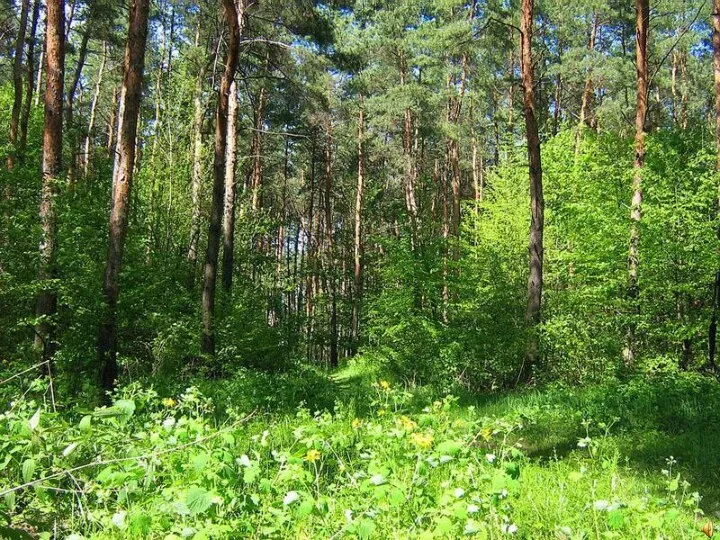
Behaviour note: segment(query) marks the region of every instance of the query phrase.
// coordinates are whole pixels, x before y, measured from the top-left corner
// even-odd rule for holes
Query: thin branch
[[[702,10],[705,6],[708,0],[703,0],[698,9],[693,19],[685,26],[673,45],[670,48],[661,60],[657,66],[655,70],[649,79],[648,88],[651,86],[652,82],[662,66],[669,56],[673,51],[680,41],[684,36],[691,28],[698,18]]]
[[[2,380],[0,380],[0,385],[4,384],[18,377],[19,377],[28,372],[38,368],[44,365],[48,364],[49,360],[46,360],[28,368],[6,379]]]
[[[214,438],[249,421],[256,414],[257,409],[243,418],[226,427],[206,436],[170,449],[135,456],[96,461],[60,471],[51,475],[32,481],[23,484],[0,492],[0,498],[10,493],[45,482],[48,480],[68,475],[81,470],[92,467],[130,461],[134,461],[154,458],[163,455],[176,452],[199,444],[206,441]]]
[[[286,43],[278,41],[265,38],[253,38],[251,39],[245,39],[240,41],[240,45],[243,45],[255,43],[264,43],[274,45],[288,49],[289,51],[292,47]]]

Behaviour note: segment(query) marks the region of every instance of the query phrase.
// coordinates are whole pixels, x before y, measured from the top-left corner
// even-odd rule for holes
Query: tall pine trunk
[[[70,86],[67,91],[65,108],[66,118],[66,129],[70,136],[70,141],[71,157],[68,163],[67,177],[70,184],[74,184],[76,173],[78,143],[77,128],[74,124],[74,120],[73,116],[74,110],[73,106],[87,56],[89,40],[91,33],[91,19],[85,22],[85,27],[78,52],[78,57],[75,71]]]
[[[405,108],[403,115],[403,155],[405,163],[404,166],[405,201],[408,214],[411,236],[411,248],[413,252],[417,249],[419,220],[415,189],[417,173],[415,159],[415,154],[413,150],[413,117],[411,108]],[[399,66],[400,84],[402,88],[407,85],[408,67],[403,53],[399,53]]]
[[[25,82],[25,97],[20,121],[19,152],[22,155],[26,147],[27,135],[35,81],[35,50],[37,26],[39,18],[40,6],[40,0],[34,0],[31,24],[27,39],[26,81]]]
[[[229,297],[232,287],[234,256],[235,205],[237,188],[236,175],[237,133],[236,129],[237,121],[237,111],[238,107],[236,84],[234,80],[230,87],[230,96],[228,106],[227,138],[225,160],[225,190],[223,216],[223,248],[222,271],[222,284],[223,290]]]
[[[7,169],[12,170],[14,166],[17,149],[18,130],[22,106],[23,92],[23,54],[29,7],[29,0],[21,0],[21,11],[17,38],[15,46],[13,68],[13,85],[14,89],[9,136],[9,142],[11,146],[7,161]]]
[[[525,361],[520,374],[520,380],[529,380],[532,375],[532,369],[540,361],[538,327],[541,320],[541,308],[543,285],[543,257],[544,205],[540,143],[535,112],[534,77],[533,68],[532,43],[534,0],[522,0],[521,25],[521,69],[523,92],[523,105],[526,131],[530,187],[530,201],[531,219],[529,249],[529,276],[525,320],[530,334],[527,346]]]
[[[259,210],[261,203],[261,194],[263,170],[262,150],[263,134],[264,111],[266,103],[266,91],[264,87],[260,90],[254,115],[254,125],[251,149],[252,157],[252,167],[250,185],[252,197],[251,207],[254,215]]]
[[[716,169],[720,172],[720,0],[713,0],[712,20],[713,26],[712,42],[713,46],[714,70],[715,110],[715,129],[717,156],[716,159]]]
[[[716,171],[720,174],[720,0],[713,0],[712,18],[713,30],[712,38],[713,46],[714,68],[715,112],[716,164]],[[716,355],[716,343],[718,311],[718,306],[720,306],[720,270],[715,275],[713,312],[708,336],[709,346],[709,363],[712,368],[716,369],[715,357]],[[720,213],[720,182],[718,186],[716,213]],[[720,227],[719,226],[716,232],[719,241],[720,239]]]
[[[97,108],[100,96],[102,82],[107,59],[107,44],[103,41],[103,52],[99,68],[90,110],[90,115],[81,159],[83,166],[83,174],[87,178],[89,168],[91,147],[92,133],[95,123]]]
[[[113,174],[111,208],[109,219],[109,246],[104,278],[103,290],[105,305],[99,330],[98,353],[101,389],[106,392],[112,390],[118,375],[117,355],[118,349],[117,322],[117,306],[120,290],[119,278],[127,229],[130,197],[135,167],[137,129],[139,118],[150,0],[131,0],[128,35],[124,58],[124,73],[118,115],[118,131]]]
[[[48,0],[47,5],[46,34],[46,79],[42,171],[42,187],[39,211],[41,227],[39,279],[43,285],[37,299],[36,314],[38,321],[35,341],[36,349],[41,349],[46,372],[50,372],[52,358],[55,350],[54,331],[52,320],[57,308],[57,293],[49,282],[56,277],[56,258],[57,246],[55,201],[62,163],[64,52],[64,0]]]
[[[192,178],[191,183],[191,202],[192,210],[190,236],[187,256],[188,262],[188,272],[187,285],[188,289],[193,289],[195,281],[201,222],[201,190],[203,178],[202,153],[202,128],[204,109],[202,91],[205,75],[205,62],[202,61],[196,78],[193,99],[194,114],[193,119]]]
[[[363,103],[360,95],[360,107],[358,121],[358,138],[357,142],[358,154],[357,184],[356,191],[354,221],[354,247],[353,252],[354,262],[353,301],[351,319],[351,354],[356,354],[359,338],[359,330],[363,291],[363,273],[362,258],[363,254],[362,233],[362,213],[364,189],[365,166],[364,145],[364,128],[365,121]]]
[[[337,273],[335,268],[337,261],[335,252],[332,207],[333,195],[333,182],[334,178],[333,171],[333,127],[331,113],[329,110],[326,128],[326,136],[324,152],[325,164],[324,216],[325,234],[325,278],[329,282],[326,290],[331,296],[330,337],[329,364],[331,368],[336,368],[338,364],[338,329],[336,296],[337,292]]]
[[[203,274],[204,280],[201,305],[203,326],[201,346],[201,352],[206,355],[215,356],[215,298],[224,192],[226,144],[229,100],[232,83],[234,79],[238,61],[239,42],[241,33],[238,10],[233,0],[223,0],[224,14],[229,30],[227,55],[218,93],[218,102],[216,107],[213,171],[213,184],[207,248]]]
[[[639,295],[638,271],[639,265],[639,250],[640,238],[639,225],[641,220],[643,195],[642,186],[642,179],[645,155],[645,123],[648,106],[648,44],[649,0],[636,0],[636,70],[637,82],[635,128],[635,148],[634,171],[632,188],[630,237],[628,259],[628,296],[633,306],[633,311],[637,311],[637,302]],[[623,354],[626,365],[630,365],[634,362],[635,352],[635,325],[631,323],[628,329],[627,342]]]

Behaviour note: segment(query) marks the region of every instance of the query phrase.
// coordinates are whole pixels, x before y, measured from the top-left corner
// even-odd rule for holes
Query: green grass
[[[204,389],[164,397],[135,385],[121,390],[112,409],[51,413],[38,401],[18,398],[0,417],[0,494],[0,510],[10,523],[4,532],[26,530],[49,539],[57,529],[59,538],[477,538],[703,538],[699,528],[718,508],[720,392],[714,380],[681,374],[580,388],[556,386],[499,396],[440,397],[428,388],[408,389],[357,363],[329,377],[313,369],[296,377],[240,373],[234,380],[203,383]]]

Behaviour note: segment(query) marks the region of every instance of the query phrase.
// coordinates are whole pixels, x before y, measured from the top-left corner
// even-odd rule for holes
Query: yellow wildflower
[[[176,401],[174,399],[170,398],[163,398],[162,401],[163,406],[170,408],[175,406],[176,405]]]
[[[388,390],[390,389],[390,384],[389,382],[385,380],[381,380],[379,383],[379,385],[382,389],[387,391]]]
[[[492,435],[492,431],[490,428],[486,427],[482,429],[480,433],[483,438],[485,441],[489,441]]]
[[[313,463],[321,458],[321,454],[318,450],[314,449],[312,449],[307,452],[305,459],[307,461]]]
[[[353,429],[358,429],[361,425],[362,423],[360,419],[356,418],[351,423]]]
[[[432,444],[434,439],[432,435],[415,432],[410,437],[412,443],[421,448],[425,449],[429,448]]]
[[[416,427],[417,429],[417,424],[412,420],[408,417],[404,415],[400,417],[400,421],[403,427],[406,431],[414,431]]]

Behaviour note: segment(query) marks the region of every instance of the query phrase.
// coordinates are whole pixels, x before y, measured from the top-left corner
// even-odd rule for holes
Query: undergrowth
[[[302,390],[288,378],[272,388],[232,400],[232,391],[253,386],[247,372],[232,380],[192,387],[177,395],[161,394],[135,383],[118,390],[112,407],[55,411],[42,399],[47,383],[39,379],[8,405],[0,418],[0,536],[11,538],[197,538],[461,538],[698,538],[707,513],[717,511],[717,431],[720,394],[715,382],[696,376],[615,382],[583,389],[556,386],[498,398],[438,397],[429,389],[410,389],[352,368],[327,379],[320,374],[312,400],[289,406]],[[276,394],[286,392],[281,407],[271,412]],[[328,407],[334,392],[337,402]]]

